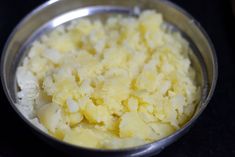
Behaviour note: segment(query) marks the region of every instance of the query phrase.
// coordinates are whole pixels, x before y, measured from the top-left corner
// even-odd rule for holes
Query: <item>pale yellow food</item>
[[[188,43],[183,39],[179,33],[170,31],[165,27],[162,15],[153,11],[144,11],[139,18],[118,16],[109,18],[103,23],[99,20],[91,21],[87,19],[81,19],[74,21],[67,27],[62,26],[45,35],[39,40],[34,42],[28,56],[24,60],[23,65],[18,68],[17,79],[20,90],[18,94],[19,100],[19,108],[28,118],[33,119],[33,123],[56,138],[79,146],[110,149],[130,147],[140,145],[158,140],[171,134],[185,124],[192,115],[200,97],[200,88],[196,85],[195,70],[191,67],[191,63],[188,55],[190,50]]]

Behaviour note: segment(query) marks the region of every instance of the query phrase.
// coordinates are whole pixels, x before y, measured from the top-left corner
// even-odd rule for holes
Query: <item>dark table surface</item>
[[[235,105],[234,101],[235,89],[235,65],[234,57],[235,51],[235,19],[232,13],[232,9],[230,1],[226,0],[175,0],[173,1],[192,14],[201,24],[206,30],[214,43],[217,53],[219,65],[219,77],[217,87],[214,95],[206,110],[188,133],[175,143],[165,149],[162,153],[157,156],[162,157],[235,157]],[[0,88],[0,156],[7,157],[24,157],[29,156],[34,157],[57,156],[66,156],[66,155],[49,146],[36,137],[31,131],[19,118],[10,106],[3,92],[2,88]],[[38,5],[44,2],[44,0],[0,0],[0,53],[8,36],[17,23],[29,12]]]

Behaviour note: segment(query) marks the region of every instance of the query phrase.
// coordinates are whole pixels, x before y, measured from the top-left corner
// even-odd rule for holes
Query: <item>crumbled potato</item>
[[[196,72],[192,67],[188,54],[190,49],[188,44],[178,32],[172,32],[166,29],[162,15],[151,10],[142,12],[139,18],[118,16],[110,17],[104,22],[97,20],[92,21],[85,18],[73,21],[69,26],[60,26],[37,41],[33,43],[31,50],[17,71],[17,79],[20,90],[18,94],[20,110],[29,118],[37,118],[34,124],[40,124],[40,128],[57,138],[76,145],[87,147],[111,149],[131,147],[155,141],[170,135],[185,124],[191,117],[200,98],[200,89],[196,84]]]

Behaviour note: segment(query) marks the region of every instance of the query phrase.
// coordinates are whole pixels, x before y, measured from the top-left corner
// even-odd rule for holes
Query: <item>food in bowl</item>
[[[196,73],[191,64],[189,54],[191,50],[187,41],[178,33],[171,30],[165,25],[161,14],[151,10],[147,10],[141,13],[139,17],[133,17],[113,16],[104,21],[98,20],[90,20],[85,18],[72,21],[69,25],[57,27],[52,31],[44,35],[38,40],[33,43],[29,52],[17,70],[17,82],[19,87],[18,98],[18,109],[38,127],[49,134],[63,141],[80,146],[105,149],[115,149],[131,147],[146,144],[163,138],[173,133],[185,124],[192,116],[200,98],[200,88],[197,84]]]

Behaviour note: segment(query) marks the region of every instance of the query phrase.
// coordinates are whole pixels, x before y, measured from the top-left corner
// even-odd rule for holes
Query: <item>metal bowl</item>
[[[167,146],[175,141],[187,131],[197,119],[206,107],[214,91],[217,79],[217,60],[214,48],[209,38],[200,24],[181,8],[171,2],[164,0],[91,0],[87,1],[79,0],[51,0],[38,7],[25,18],[20,23],[13,31],[8,40],[3,51],[1,61],[1,78],[4,90],[11,105],[17,113],[33,130],[37,134],[44,140],[57,148],[65,151],[73,155],[104,156],[149,156],[158,153]],[[168,25],[178,32],[179,30],[188,41],[193,51],[190,55],[193,65],[197,72],[199,83],[202,88],[202,93],[201,100],[192,118],[179,130],[167,137],[158,141],[137,147],[114,150],[107,150],[86,148],[73,145],[60,141],[45,133],[36,127],[25,117],[19,111],[16,106],[17,101],[16,96],[17,88],[15,76],[16,70],[22,59],[27,54],[27,50],[30,46],[32,42],[39,38],[41,34],[51,30],[59,25],[64,24],[74,19],[86,16],[93,18],[101,18],[116,14],[123,14],[135,16],[138,16],[138,10],[144,10],[147,9],[153,9],[163,14],[163,16]]]

